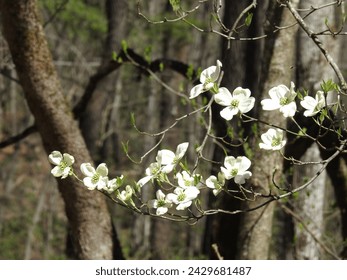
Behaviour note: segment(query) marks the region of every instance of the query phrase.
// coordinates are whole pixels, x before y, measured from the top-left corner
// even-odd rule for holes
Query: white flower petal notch
[[[245,183],[247,178],[248,180],[252,175],[253,174],[249,171],[247,170],[251,167],[251,162],[247,157],[243,156],[239,156],[236,158],[232,156],[227,156],[224,161],[224,166],[220,168],[222,172],[225,178],[225,179],[229,180],[233,178],[235,183],[240,185]]]
[[[63,179],[67,177],[72,171],[72,165],[74,164],[75,160],[73,156],[67,153],[61,154],[62,153],[58,151],[54,151],[48,156],[50,164],[57,165],[51,170],[51,174],[55,177],[60,177]]]
[[[291,86],[289,90],[286,85],[281,85],[274,87],[269,90],[270,99],[265,99],[261,101],[262,109],[272,111],[270,110],[275,110],[279,109],[281,113],[282,113],[284,117],[292,117],[295,115],[297,107],[295,101],[297,94],[294,90],[295,86],[293,82],[291,82]]]
[[[262,138],[263,143],[259,143],[259,147],[262,149],[269,150],[278,150],[282,149],[285,145],[286,144],[286,140],[284,139],[284,135],[283,130],[279,129],[270,128],[267,132],[261,135],[261,140]]]
[[[217,62],[215,66],[211,66],[201,72],[200,77],[200,84],[197,85],[192,88],[190,92],[190,99],[196,98],[198,96],[202,93],[212,89],[216,87],[218,87],[219,78],[221,74],[221,70],[222,64],[218,59]]]
[[[94,190],[96,189],[101,190],[106,189],[107,191],[108,183],[108,169],[105,163],[100,163],[96,169],[89,163],[82,163],[80,168],[82,173],[86,176],[83,180],[84,185],[90,190]]]
[[[251,97],[251,93],[249,89],[245,89],[241,87],[237,87],[231,94],[227,88],[223,87],[219,89],[219,91],[214,97],[216,103],[226,107],[219,113],[223,118],[227,120],[232,120],[233,116],[239,113],[243,114],[248,112],[254,107],[255,99],[254,97]]]
[[[156,209],[156,215],[160,216],[165,214],[169,211],[167,210],[172,207],[172,202],[167,199],[164,193],[160,190],[159,189],[156,193],[156,199],[151,200],[147,202],[147,206],[150,208],[152,208]]]
[[[314,98],[310,96],[305,96],[303,100],[300,103],[302,107],[306,109],[304,113],[304,116],[307,117],[311,117],[316,115],[317,114],[325,107],[326,103],[325,97],[323,91],[317,91],[315,98]]]

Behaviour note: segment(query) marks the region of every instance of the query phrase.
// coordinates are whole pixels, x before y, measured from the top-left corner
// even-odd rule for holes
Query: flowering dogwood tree
[[[247,181],[252,175],[250,169],[252,164],[251,160],[245,156],[237,156],[227,155],[218,174],[212,174],[205,179],[184,163],[184,158],[189,146],[188,142],[178,144],[175,152],[168,149],[158,150],[156,157],[156,162],[151,163],[145,171],[145,176],[132,184],[124,185],[125,179],[123,175],[116,178],[109,178],[107,165],[101,162],[95,170],[91,163],[82,163],[80,167],[82,174],[86,176],[80,180],[87,190],[100,191],[117,203],[141,213],[152,215],[170,217],[176,220],[198,219],[210,212],[202,208],[199,201],[199,196],[202,190],[211,190],[215,196],[230,192],[225,181],[232,180],[244,192],[254,192],[246,187]],[[222,71],[222,64],[218,59],[217,66],[211,66],[201,72],[200,77],[200,84],[192,88],[190,92],[190,99],[196,98],[202,93],[208,91],[212,93],[211,99],[207,106],[203,107],[204,111],[208,112],[213,102],[226,107],[220,111],[220,115],[229,122],[235,116],[250,118],[245,114],[251,111],[257,101],[251,94],[250,90],[237,87],[232,93],[226,88],[220,86]],[[270,99],[260,100],[263,110],[278,110],[283,114],[283,118],[292,118],[298,113],[296,103],[297,93],[294,89],[295,85],[291,82],[290,89],[285,85],[281,84],[269,89]],[[259,148],[275,152],[281,150],[286,144],[285,133],[287,129],[278,127],[274,128],[270,127],[267,132],[261,135],[259,141]],[[77,177],[72,166],[74,162],[73,156],[59,151],[53,151],[49,156],[50,163],[56,165],[52,170],[53,176],[64,178],[70,175]],[[311,117],[322,113],[322,109],[327,106],[323,91],[318,91],[315,98],[308,96],[303,97],[300,103],[304,110],[304,117]],[[147,185],[152,185],[156,190],[156,198],[146,201],[141,201],[141,191]],[[278,199],[294,192],[290,191],[278,196],[271,197],[271,199]],[[257,196],[264,196],[265,194],[253,193]],[[194,206],[199,214],[192,210]],[[185,214],[187,209],[189,214]],[[154,213],[151,209],[155,209]]]

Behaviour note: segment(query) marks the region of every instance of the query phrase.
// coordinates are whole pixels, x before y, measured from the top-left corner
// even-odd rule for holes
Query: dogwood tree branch
[[[294,8],[289,0],[284,0],[284,4],[288,9],[296,20],[302,29],[312,40],[316,45],[322,53],[334,71],[340,83],[343,94],[347,94],[347,84],[341,71],[339,67],[331,56],[327,50],[323,45],[323,44],[319,39],[316,33],[314,33],[299,14]]]

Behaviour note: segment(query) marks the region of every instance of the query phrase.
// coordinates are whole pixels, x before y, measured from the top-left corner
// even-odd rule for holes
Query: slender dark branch
[[[299,14],[294,8],[289,0],[286,0],[285,3],[286,6],[298,23],[308,36],[314,42],[326,59],[334,71],[341,85],[341,88],[344,94],[347,94],[347,84],[340,69],[334,60],[323,45],[316,34],[312,31]]]
[[[4,141],[0,142],[0,149],[16,143],[25,138],[31,134],[38,131],[35,125],[32,125],[30,126],[22,131],[22,132],[14,136],[10,137]]]
[[[196,70],[189,71],[191,67],[188,65],[179,61],[168,59],[157,59],[151,62],[147,61],[144,57],[138,54],[128,47],[125,51],[123,49],[115,59],[107,61],[100,66],[95,74],[91,76],[83,94],[80,100],[73,108],[73,114],[77,120],[85,110],[94,93],[97,86],[101,81],[125,63],[130,62],[139,69],[140,73],[149,77],[150,72],[158,72],[166,69],[170,69],[180,74],[188,79],[195,79],[197,74]],[[34,132],[36,132],[36,127],[34,125],[29,127],[19,134],[11,137],[0,143],[0,149],[18,142]]]
[[[133,50],[129,48],[121,51],[118,56],[114,59],[106,62],[100,66],[98,70],[94,75],[90,77],[89,82],[80,101],[76,105],[73,110],[74,116],[78,119],[80,115],[84,112],[97,86],[97,84],[114,71],[116,71],[123,63],[130,62],[137,67],[141,74],[148,76],[150,75],[149,72],[158,72],[164,69],[170,69],[178,73],[187,78],[195,78],[197,72],[194,70],[189,73],[190,66],[186,64],[179,61],[168,59],[157,59],[151,62],[147,61],[144,57],[138,54]]]

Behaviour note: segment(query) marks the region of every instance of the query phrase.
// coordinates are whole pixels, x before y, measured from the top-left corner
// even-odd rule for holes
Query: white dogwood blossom
[[[269,90],[269,94],[271,98],[272,99],[265,99],[261,101],[261,103],[263,110],[275,110],[279,109],[281,113],[282,113],[284,117],[292,117],[295,115],[297,107],[296,106],[295,99],[297,94],[294,90],[295,86],[293,82],[291,82],[291,86],[289,90],[286,85],[281,85],[274,87]]]
[[[221,172],[218,173],[218,179],[216,176],[212,175],[206,180],[206,186],[211,189],[212,189],[213,194],[216,196],[222,191],[225,184],[225,178],[223,173]]]
[[[55,177],[60,177],[63,179],[67,177],[70,173],[72,171],[72,167],[70,167],[74,164],[75,160],[74,157],[67,153],[61,154],[61,152],[57,151],[53,151],[49,156],[49,162],[56,166],[51,170],[51,174]]]
[[[108,180],[107,185],[108,186],[104,189],[110,194],[114,192],[119,188],[121,187],[123,183],[124,177],[122,174],[120,177],[115,178],[111,180]]]
[[[176,166],[183,157],[185,154],[188,148],[189,144],[190,143],[186,142],[178,145],[175,153],[170,150],[164,149],[159,151],[156,158],[157,162],[161,164],[162,166],[161,172],[165,173],[170,173]]]
[[[284,140],[283,130],[279,129],[270,128],[267,132],[261,135],[261,140],[262,138],[263,143],[259,143],[259,147],[262,149],[271,150],[278,150],[282,149],[285,145],[286,144],[286,140]]]
[[[159,189],[156,193],[156,199],[155,199],[148,201],[147,206],[150,208],[152,208],[156,209],[156,215],[161,216],[159,215],[163,215],[168,212],[168,209],[172,207],[172,202],[167,199],[164,193],[160,190]]]
[[[136,183],[141,187],[153,179],[160,178],[162,174],[167,174],[173,171],[173,170],[185,154],[188,148],[189,144],[187,141],[178,145],[176,149],[176,154],[170,150],[165,149],[158,151],[156,158],[156,162],[152,163],[148,167],[145,172],[146,176],[142,178]]]
[[[100,163],[96,169],[89,163],[82,163],[80,167],[82,173],[86,176],[83,180],[84,185],[90,190],[98,189],[99,190],[107,189],[108,183],[108,169],[105,163]]]
[[[179,210],[183,210],[191,206],[193,200],[197,197],[200,192],[197,187],[189,187],[185,189],[181,188],[182,187],[179,187],[175,188],[174,193],[170,193],[166,196],[167,200],[177,205],[176,209]]]
[[[137,182],[138,186],[142,187],[143,186],[151,180],[158,177],[160,175],[161,171],[161,164],[157,162],[153,162],[155,163],[151,163],[148,168],[146,168],[145,172],[146,176],[142,178]]]
[[[123,190],[117,194],[117,198],[123,202],[127,204],[129,202],[133,203],[132,200],[132,196],[134,191],[133,190],[131,186],[129,185],[127,185],[125,189],[126,190]]]
[[[215,66],[211,66],[201,72],[200,77],[200,84],[197,85],[192,88],[190,92],[190,97],[188,98],[192,99],[198,96],[202,93],[212,89],[215,87],[218,87],[218,80],[220,76],[221,72],[222,63],[218,60],[217,61],[217,65]]]
[[[314,116],[321,111],[321,110],[325,105],[325,99],[323,91],[317,91],[315,98],[314,98],[310,96],[305,96],[303,100],[300,103],[302,107],[306,109],[304,113],[304,116],[309,117]]]
[[[227,120],[232,120],[233,116],[239,113],[243,114],[249,112],[254,106],[255,98],[250,96],[251,94],[250,89],[245,89],[241,87],[237,87],[231,94],[227,88],[223,87],[219,89],[219,91],[214,97],[215,101],[219,104],[226,107],[219,113],[223,118]]]
[[[239,156],[236,158],[232,156],[227,156],[224,161],[224,166],[220,168],[222,172],[225,177],[225,179],[230,180],[228,179],[234,178],[234,182],[237,184],[244,184],[247,178],[248,180],[252,175],[251,171],[247,171],[250,167],[251,166],[251,162],[247,157],[243,156]]]

